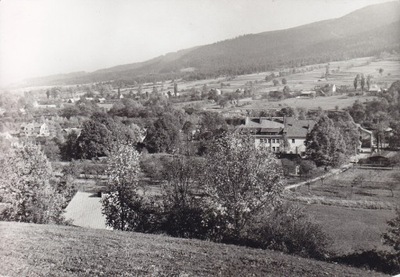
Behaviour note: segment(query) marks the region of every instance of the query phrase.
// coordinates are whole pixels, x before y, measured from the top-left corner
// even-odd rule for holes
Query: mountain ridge
[[[362,57],[378,54],[383,51],[398,51],[400,47],[400,1],[393,1],[380,4],[371,5],[352,12],[339,18],[320,21],[286,29],[244,35],[234,38],[165,54],[143,62],[125,64],[98,70],[69,78],[51,79],[52,84],[88,83],[115,80],[122,80],[126,83],[153,81],[178,78],[199,79],[224,75],[237,75],[274,70],[284,67],[293,67],[316,63],[322,63],[337,60]],[[195,68],[194,72],[181,72],[185,68]],[[30,81],[40,80],[42,82],[44,78],[37,78]]]

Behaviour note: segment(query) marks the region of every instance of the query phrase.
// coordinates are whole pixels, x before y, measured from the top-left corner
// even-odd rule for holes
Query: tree
[[[360,78],[360,74],[357,74],[355,78],[353,84],[356,91],[357,89],[357,88]]]
[[[195,158],[188,156],[182,156],[174,155],[173,159],[164,166],[163,179],[167,182],[162,186],[163,196],[163,209],[166,215],[166,220],[163,225],[163,229],[169,234],[173,236],[189,238],[211,238],[206,236],[208,232],[207,227],[204,223],[204,211],[200,199],[196,198],[195,194],[198,189],[198,177],[200,174],[200,164]]]
[[[108,130],[106,126],[98,121],[91,119],[83,123],[81,133],[77,140],[78,144],[78,158],[90,159],[99,157],[106,156],[108,152],[111,145],[112,138],[111,137],[112,134],[110,130]]]
[[[382,235],[383,240],[385,244],[391,246],[398,253],[400,253],[400,210],[399,206],[396,210],[396,217],[388,221],[388,231]]]
[[[307,136],[305,141],[306,149],[306,156],[317,164],[317,166],[337,166],[343,163],[346,156],[345,153],[346,146],[342,135],[339,131],[335,126],[333,121],[325,115],[323,115]]]
[[[369,92],[370,88],[373,77],[372,75],[367,75],[367,81],[366,79],[367,89]]]
[[[174,84],[174,96],[177,97],[178,93],[178,86],[176,82]]]
[[[0,220],[39,223],[37,224],[58,223],[62,223],[64,219],[62,215],[66,202],[62,193],[58,193],[52,185],[50,181],[53,176],[51,164],[38,146],[31,144],[16,145],[12,148],[0,158],[0,187],[1,195],[0,200],[5,206],[0,215]]]
[[[299,174],[302,176],[309,176],[316,168],[315,162],[314,162],[310,160],[300,160],[299,167]]]
[[[380,75],[382,75],[384,71],[384,69],[383,68],[379,68],[379,70],[378,70]]]
[[[226,237],[230,237],[234,240],[240,237],[245,228],[247,223],[258,216],[262,212],[272,210],[277,203],[282,192],[283,186],[283,174],[282,169],[273,154],[266,148],[262,147],[256,148],[254,140],[251,136],[242,136],[235,134],[227,134],[227,135],[214,141],[208,154],[206,157],[206,161],[201,182],[207,195],[210,206],[223,217],[227,227],[227,232]]]
[[[179,148],[181,140],[180,131],[181,127],[179,121],[172,113],[166,112],[161,116],[149,127],[147,131],[147,135],[144,141],[147,149],[151,152],[163,152],[172,153]]]
[[[362,74],[361,77],[360,84],[362,92],[363,90],[364,92],[365,82],[366,80],[364,74]]]
[[[281,82],[284,86],[285,85],[287,84],[287,79],[285,78],[283,78]]]
[[[138,204],[140,207],[141,198],[138,192],[138,177],[140,170],[139,161],[140,155],[133,147],[128,145],[118,144],[112,151],[108,161],[107,176],[108,174],[107,187],[107,193],[102,200],[102,212],[106,217],[106,224],[114,229],[127,231],[131,231],[135,230],[135,217],[137,217]]]
[[[278,86],[279,85],[279,81],[276,79],[273,80],[273,85],[276,86]]]

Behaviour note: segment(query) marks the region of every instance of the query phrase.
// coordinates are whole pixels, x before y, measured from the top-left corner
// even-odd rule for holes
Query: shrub
[[[392,247],[396,251],[400,254],[400,207],[398,207],[396,211],[396,217],[389,221],[388,222],[388,227],[389,227],[387,232],[383,234],[382,238],[383,236],[384,243]]]
[[[342,263],[357,267],[367,268],[371,270],[379,271],[388,274],[397,274],[400,270],[400,257],[399,255],[383,251],[371,250],[366,250],[368,251],[357,252],[342,256],[331,259],[334,262]]]
[[[330,243],[330,240],[322,230],[321,227],[309,219],[307,215],[301,209],[296,206],[288,204],[284,204],[277,209],[276,209],[271,213],[262,218],[262,222],[256,225],[249,236],[250,242],[251,245],[265,249],[272,249],[282,251],[287,253],[296,254],[306,257],[310,257],[320,259],[324,259],[327,254],[327,249]]]

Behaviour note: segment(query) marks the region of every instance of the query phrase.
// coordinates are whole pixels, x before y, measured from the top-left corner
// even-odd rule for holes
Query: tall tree
[[[0,158],[0,186],[1,196],[0,200],[4,205],[5,209],[3,209],[0,215],[0,220],[28,222],[43,224],[52,223],[59,223],[63,222],[63,218],[62,214],[65,203],[65,199],[62,194],[59,194],[49,181],[53,176],[51,164],[38,146],[31,144],[16,145],[12,148]]]
[[[364,91],[365,84],[366,80],[364,74],[362,74],[361,77],[360,84],[362,92],[363,91]]]
[[[354,88],[356,91],[357,89],[360,78],[360,74],[357,74],[353,82]]]
[[[345,156],[346,148],[345,142],[339,130],[335,127],[334,123],[330,118],[325,115],[323,115],[307,136],[305,141],[306,149],[306,156],[310,159],[314,161],[318,166],[337,166],[341,164],[344,160]]]
[[[139,161],[140,155],[133,147],[128,145],[118,144],[113,148],[109,157],[107,171],[108,178],[107,185],[107,193],[102,200],[102,212],[106,217],[106,224],[111,227],[118,230],[130,231],[134,230],[137,207],[141,202],[141,197],[138,192],[138,177],[140,170]]]
[[[247,223],[254,219],[261,213],[272,209],[278,201],[283,188],[283,174],[282,169],[273,154],[265,147],[256,148],[253,137],[247,136],[242,136],[233,134],[229,134],[214,141],[206,158],[206,162],[202,182],[211,205],[214,209],[224,217],[228,228],[229,235],[234,239],[239,237],[245,229]]]

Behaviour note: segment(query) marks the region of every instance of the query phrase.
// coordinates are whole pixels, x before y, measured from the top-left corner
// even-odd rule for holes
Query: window
[[[276,151],[274,146],[273,148],[272,146],[272,151],[275,152]]]
[[[295,143],[295,139],[292,139],[292,143]]]
[[[278,153],[280,151],[280,147],[277,147],[276,150]]]
[[[268,139],[268,143],[271,143],[271,139]]]
[[[272,139],[272,143],[275,143],[275,139]]]
[[[279,143],[281,141],[278,139],[277,138],[276,143]]]

